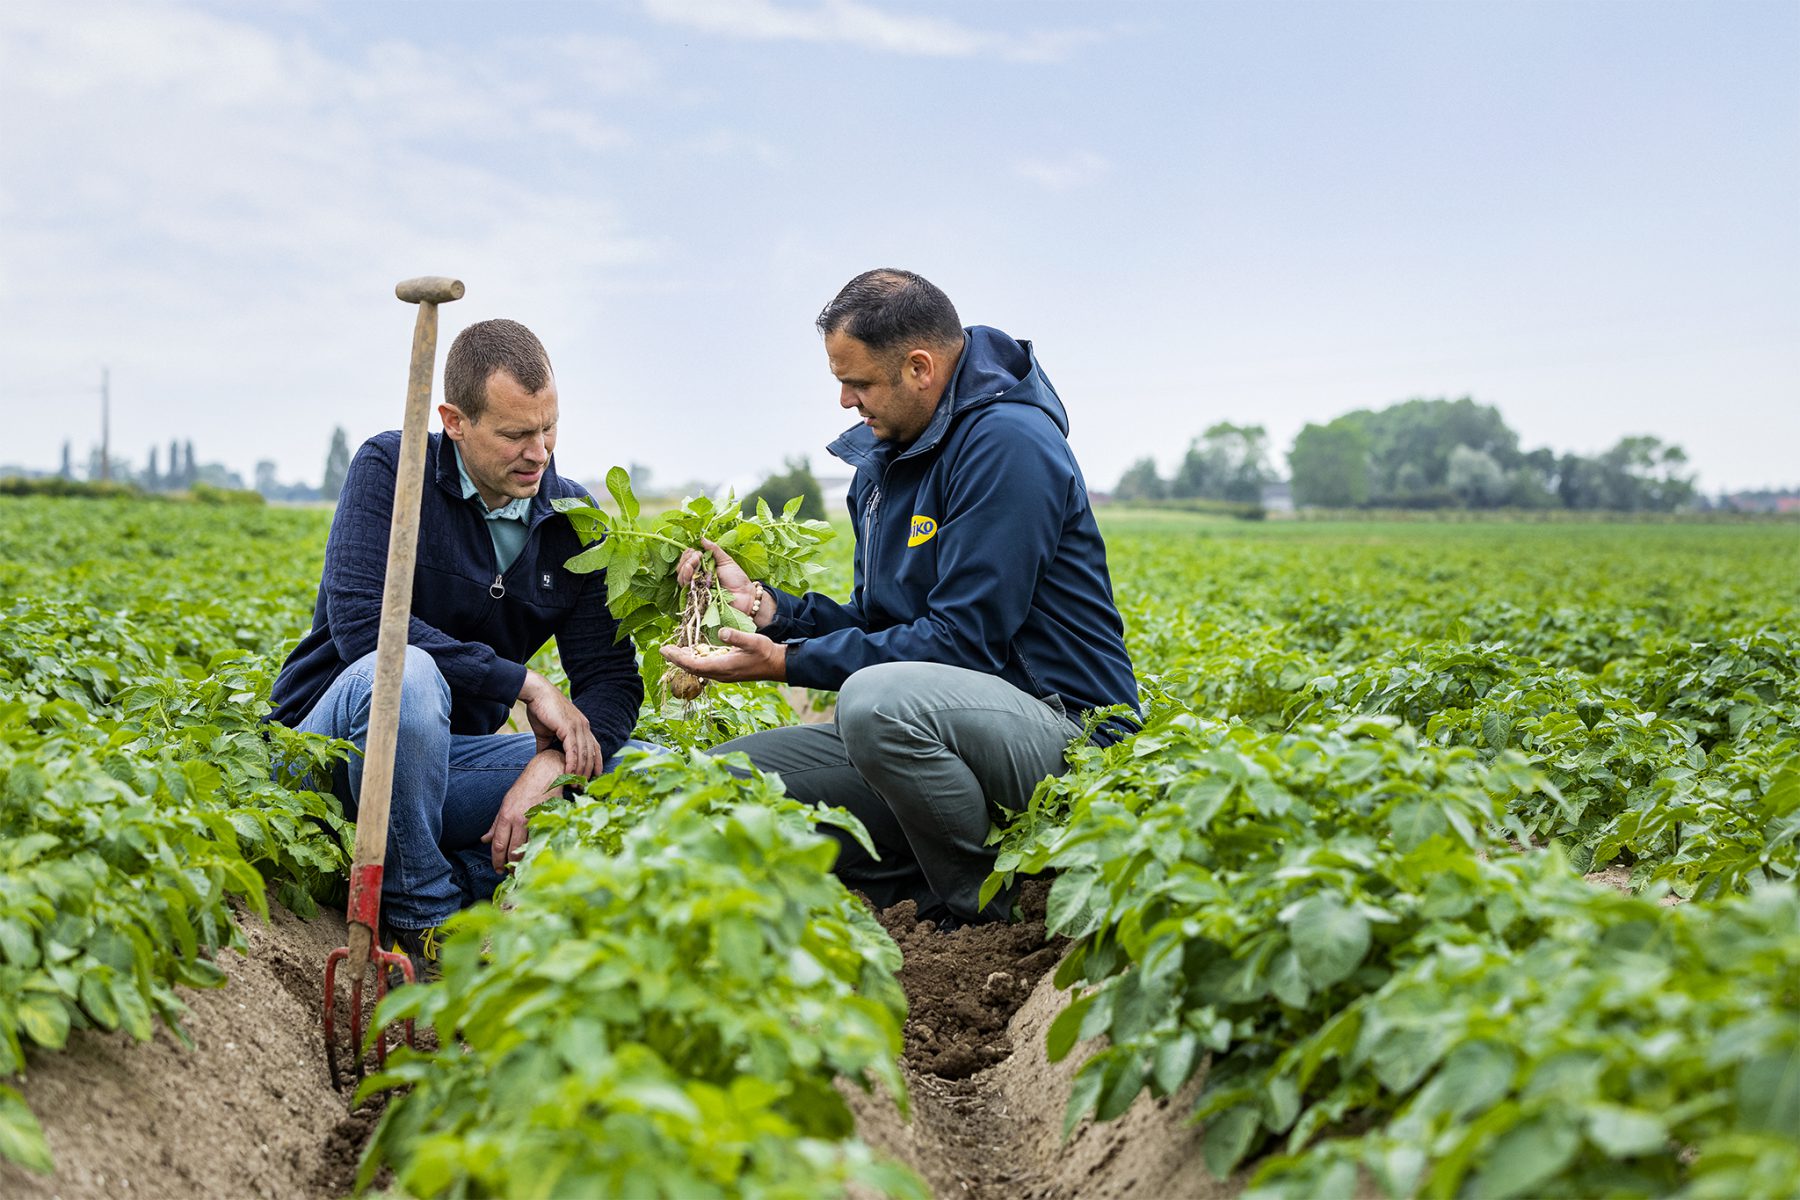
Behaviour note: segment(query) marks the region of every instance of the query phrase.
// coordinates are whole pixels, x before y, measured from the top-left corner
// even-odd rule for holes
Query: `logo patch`
[[[914,515],[911,519],[910,535],[907,543],[909,547],[916,547],[932,539],[939,529],[939,524],[935,519],[920,515]]]
[[[544,589],[550,589],[554,587],[553,575],[549,572],[544,572],[540,574],[540,587]]]

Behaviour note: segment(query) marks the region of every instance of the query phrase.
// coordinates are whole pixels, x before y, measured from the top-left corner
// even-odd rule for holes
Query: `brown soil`
[[[1631,868],[1618,864],[1611,864],[1598,871],[1588,873],[1583,877],[1588,883],[1611,888],[1629,894],[1635,892],[1631,882]],[[1681,897],[1671,892],[1663,896],[1659,901],[1659,906],[1670,907],[1684,902]]]
[[[878,918],[907,956],[900,976],[910,1001],[902,1069],[909,1088],[910,1121],[890,1097],[844,1085],[861,1136],[879,1151],[908,1163],[938,1196],[993,1200],[1106,1200],[1234,1197],[1242,1191],[1245,1172],[1223,1183],[1210,1177],[1199,1154],[1204,1130],[1186,1120],[1204,1076],[1197,1076],[1183,1093],[1157,1101],[1145,1093],[1121,1119],[1098,1125],[1085,1120],[1064,1141],[1063,1120],[1072,1078],[1092,1046],[1079,1046],[1060,1063],[1049,1063],[1043,1045],[1050,1024],[1069,999],[1049,978],[1067,940],[1045,936],[1046,881],[1028,881],[1021,889],[1022,923],[974,926],[945,933],[918,919],[911,901],[883,911]]]
[[[1060,958],[1067,939],[1047,939],[1044,917],[1048,883],[1029,880],[1019,891],[1024,920],[1016,924],[992,923],[941,933],[931,921],[920,921],[911,900],[878,913],[878,919],[905,955],[900,980],[909,1000],[905,1058],[912,1068],[945,1080],[962,1080],[1009,1057],[1014,1047],[1007,1025],[1039,980]]]
[[[354,1132],[366,1118],[347,1115],[345,1098],[328,1083],[319,1024],[323,965],[329,949],[344,943],[344,923],[334,916],[306,922],[277,907],[268,926],[251,916],[242,921],[249,953],[224,952],[219,961],[230,979],[225,989],[182,992],[189,1011],[182,1023],[194,1043],[190,1050],[162,1026],[149,1043],[137,1043],[124,1033],[77,1032],[61,1053],[32,1055],[26,1076],[14,1080],[43,1126],[58,1172],[47,1178],[0,1161],[0,1195],[21,1200],[132,1197],[339,1197],[349,1191],[362,1141]]]

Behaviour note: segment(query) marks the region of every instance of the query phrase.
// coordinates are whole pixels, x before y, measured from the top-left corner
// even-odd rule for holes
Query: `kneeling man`
[[[701,659],[669,647],[664,656],[695,674],[723,681],[772,680],[840,692],[833,724],[774,729],[723,744],[714,753],[743,750],[760,769],[779,773],[791,795],[806,801],[846,807],[866,824],[881,855],[877,862],[843,836],[837,874],[882,907],[913,898],[922,915],[950,926],[1009,916],[1012,898],[1004,893],[980,910],[977,894],[995,859],[984,843],[992,819],[1024,806],[1038,782],[1065,769],[1064,754],[1090,708],[1137,704],[1137,691],[1099,533],[1078,464],[1066,440],[1067,413],[1028,344],[984,325],[965,329],[947,295],[912,272],[876,269],[848,283],[817,319],[842,406],[862,419],[828,448],[856,470],[849,501],[855,525],[854,592],[847,602],[765,588],[713,546],[718,581],[757,625],[757,633],[724,632],[734,653]],[[1116,719],[1099,727],[1095,740],[1113,742],[1132,726]],[[680,566],[685,581],[701,559],[691,551]]]
[[[435,974],[436,928],[463,906],[488,896],[524,844],[526,815],[561,774],[598,775],[628,741],[643,693],[632,644],[615,638],[616,624],[606,606],[604,572],[578,576],[562,568],[581,548],[572,526],[550,506],[553,499],[588,494],[554,470],[558,399],[552,367],[538,338],[517,322],[491,319],[459,333],[446,356],[441,434],[430,434],[403,685],[382,901],[382,942],[410,954],[423,974]],[[400,434],[394,430],[367,440],[350,466],[330,532],[312,628],[287,660],[272,691],[273,719],[305,731],[366,743]],[[573,697],[524,664],[554,635]],[[360,756],[340,772],[334,788],[354,816],[362,775]],[[524,702],[533,733],[499,735],[514,702]]]

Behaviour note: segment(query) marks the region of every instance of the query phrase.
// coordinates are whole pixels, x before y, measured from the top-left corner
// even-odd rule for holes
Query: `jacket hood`
[[[965,346],[954,375],[927,428],[913,444],[902,451],[876,437],[866,425],[859,424],[848,429],[827,447],[829,453],[857,469],[872,467],[889,460],[929,452],[962,414],[992,403],[1024,403],[1045,411],[1066,439],[1069,427],[1066,411],[1056,391],[1037,363],[1031,342],[1014,339],[1002,331],[985,325],[965,328]]]

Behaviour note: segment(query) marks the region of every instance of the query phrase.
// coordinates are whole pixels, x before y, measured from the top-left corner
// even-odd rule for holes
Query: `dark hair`
[[[551,381],[552,369],[547,353],[538,338],[520,323],[504,319],[492,319],[471,324],[456,336],[446,356],[444,383],[445,400],[463,412],[472,421],[478,421],[485,408],[487,380],[497,371],[505,370],[529,393],[538,393]]]
[[[914,272],[895,269],[877,269],[862,273],[846,284],[818,316],[816,325],[822,336],[841,331],[865,344],[874,353],[904,350],[921,343],[937,346],[960,344],[963,335],[961,320],[945,292]]]

